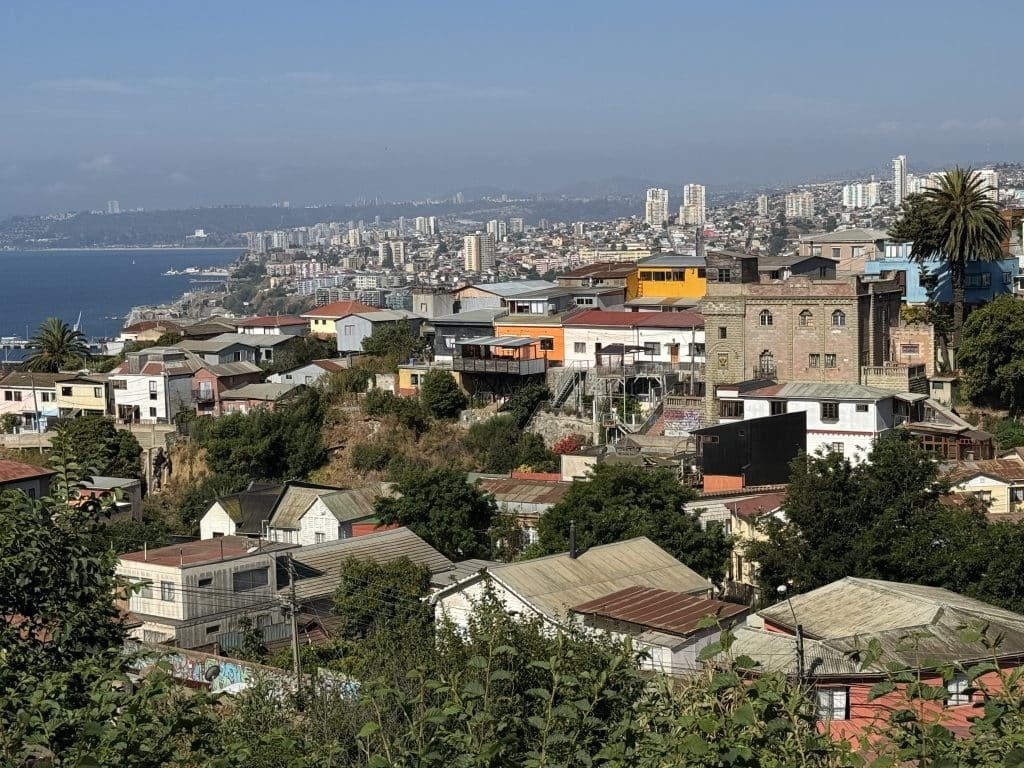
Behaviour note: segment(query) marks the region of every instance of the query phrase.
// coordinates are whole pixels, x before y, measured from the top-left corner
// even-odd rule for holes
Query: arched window
[[[846,320],[845,313],[840,310],[835,310],[832,314],[832,326],[845,326]]]
[[[769,350],[764,350],[759,356],[759,374],[763,376],[775,376],[776,368],[773,353]]]
[[[799,325],[803,327],[809,327],[813,325],[813,316],[810,311],[805,309],[799,313]]]
[[[760,326],[773,326],[773,316],[769,310],[766,309],[761,311],[760,316]]]

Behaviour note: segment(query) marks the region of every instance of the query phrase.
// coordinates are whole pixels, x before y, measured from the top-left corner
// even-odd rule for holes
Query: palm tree
[[[41,324],[36,334],[29,342],[29,347],[35,351],[26,359],[25,365],[28,370],[40,372],[57,372],[64,368],[77,364],[88,355],[88,347],[83,334],[58,318],[50,317]]]
[[[966,266],[969,261],[992,261],[1002,257],[1002,242],[1007,235],[1007,228],[995,203],[988,198],[988,191],[981,177],[971,169],[957,167],[940,175],[937,185],[905,205],[904,213],[891,232],[895,240],[912,241],[911,257],[922,263],[937,254],[948,266],[952,291],[952,346],[954,351],[959,349],[964,317]]]

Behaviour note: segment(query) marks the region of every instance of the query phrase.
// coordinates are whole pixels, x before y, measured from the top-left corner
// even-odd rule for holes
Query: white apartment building
[[[806,413],[806,446],[808,454],[834,451],[842,454],[856,464],[864,461],[879,436],[907,420],[912,404],[927,399],[925,394],[900,393],[853,384],[791,382],[783,384],[773,384],[744,392],[740,387],[718,386],[717,393],[721,406],[719,422],[727,423],[802,411]]]
[[[659,227],[663,226],[668,222],[669,216],[669,192],[667,189],[655,188],[647,189],[646,195],[644,221],[647,224],[654,227]]]
[[[588,310],[563,320],[564,348],[564,365],[589,368],[614,361],[599,357],[601,351],[621,344],[636,351],[627,356],[627,363],[659,363],[688,370],[691,363],[699,367],[705,362],[704,318],[697,312],[623,312],[599,310]]]
[[[993,202],[998,202],[999,198],[999,176],[998,171],[991,169],[979,169],[974,172],[975,178],[979,178],[982,182],[984,190],[988,198]]]
[[[762,194],[757,197],[757,210],[759,216],[767,216],[769,211],[769,199],[767,195]]]
[[[844,208],[856,209],[869,208],[878,205],[879,201],[879,182],[870,182],[845,185],[842,190],[842,200]]]
[[[236,631],[243,616],[248,616],[260,627],[284,622],[283,603],[277,597],[277,554],[291,545],[270,544],[243,537],[223,536],[121,555],[116,571],[118,576],[137,586],[136,591],[127,599],[127,609],[143,622],[131,634],[139,640],[156,643],[170,642],[182,648],[189,649],[214,644],[222,633]]]
[[[472,272],[479,272],[491,270],[495,265],[495,238],[490,232],[484,233],[479,232],[464,237],[464,270]]]
[[[785,215],[787,219],[796,218],[811,218],[814,214],[814,199],[813,194],[809,191],[800,191],[785,194]]]
[[[683,200],[679,215],[680,223],[686,225],[703,225],[706,221],[706,189],[704,185],[698,184],[686,184],[683,188]]]
[[[907,180],[907,160],[906,155],[900,154],[892,160],[893,176],[894,206],[898,207],[901,205],[908,193]]]

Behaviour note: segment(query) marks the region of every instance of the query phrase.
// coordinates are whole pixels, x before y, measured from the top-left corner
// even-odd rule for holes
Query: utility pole
[[[803,687],[805,672],[804,641],[802,624],[798,622],[792,602],[789,595],[789,588],[787,584],[782,584],[777,587],[777,593],[785,598],[789,607],[794,620],[795,634],[795,646],[797,666],[797,682],[799,687]]]
[[[293,660],[293,672],[295,676],[296,692],[296,698],[301,708],[302,675],[299,648],[297,613],[297,606],[294,562],[292,552],[287,554],[289,577],[289,610],[292,636],[291,641]]]

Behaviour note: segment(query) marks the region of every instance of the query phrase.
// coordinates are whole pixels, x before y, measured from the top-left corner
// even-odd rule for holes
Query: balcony
[[[192,401],[197,404],[206,404],[216,402],[217,396],[216,390],[201,388],[192,390]]]
[[[464,373],[505,374],[516,375],[524,375],[543,374],[546,369],[546,360],[542,358],[538,359],[521,359],[495,357],[489,358],[463,357],[457,357],[452,359],[452,370]]]
[[[892,391],[928,394],[928,384],[924,364],[910,365],[892,363],[879,366],[861,366],[861,382],[863,386],[875,387]]]

